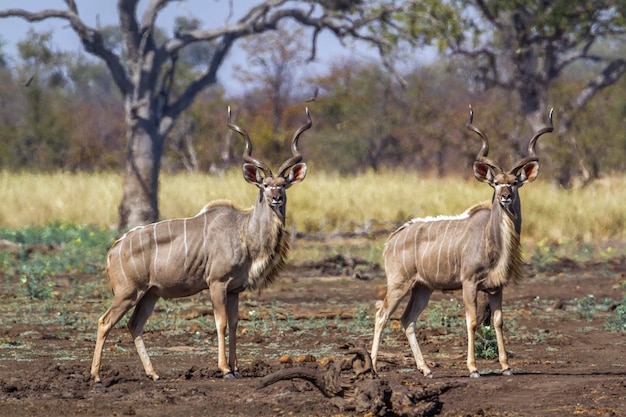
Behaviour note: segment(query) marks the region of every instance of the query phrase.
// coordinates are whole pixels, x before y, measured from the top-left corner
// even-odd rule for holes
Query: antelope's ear
[[[520,183],[520,186],[526,183],[534,181],[538,175],[539,165],[537,161],[531,161],[522,166],[517,176]]]
[[[305,163],[299,163],[290,168],[289,173],[285,179],[285,189],[296,183],[300,182],[305,178],[307,167]]]
[[[493,181],[494,177],[494,173],[493,173],[491,165],[485,162],[475,161],[473,167],[475,178],[479,181],[488,183],[491,185]]]
[[[258,167],[252,164],[248,163],[243,163],[243,176],[246,181],[255,185],[258,187],[261,187],[263,183],[263,179],[262,172]]]

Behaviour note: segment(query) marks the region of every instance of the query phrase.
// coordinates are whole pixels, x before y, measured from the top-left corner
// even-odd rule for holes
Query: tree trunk
[[[158,181],[163,145],[163,138],[155,124],[151,120],[138,118],[135,114],[129,114],[128,118],[127,141],[128,146],[125,173],[123,183],[123,195],[119,210],[119,219],[118,230],[121,232],[137,226],[155,222],[159,220],[158,201]]]

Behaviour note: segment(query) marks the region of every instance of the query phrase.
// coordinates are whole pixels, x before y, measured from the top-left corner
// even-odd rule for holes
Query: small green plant
[[[476,338],[474,344],[475,354],[477,358],[490,360],[498,358],[498,352],[497,341],[494,328],[490,326],[486,326],[481,324],[480,328],[478,332],[476,332]]]
[[[362,304],[357,307],[355,318],[355,327],[358,331],[365,332],[369,332],[373,327],[373,322],[371,318],[368,313],[369,306]]]
[[[617,332],[621,332],[626,333],[626,294],[622,299],[620,303],[615,309],[612,315],[608,316],[605,323],[605,329],[608,331]]]
[[[59,275],[81,272],[92,273],[103,269],[103,262],[107,251],[114,237],[114,232],[108,229],[91,226],[82,226],[55,222],[42,227],[27,227],[20,229],[0,228],[0,239],[6,239],[19,245],[16,253],[5,253],[0,256],[1,266],[7,277],[15,279],[22,283],[24,294],[32,298],[45,299],[51,297],[55,284],[52,278]]]
[[[580,319],[581,318],[590,321],[595,317],[597,311],[595,298],[593,294],[589,294],[587,297],[583,298],[576,299],[577,306],[576,307],[576,311]]]
[[[536,266],[540,271],[546,268],[548,264],[554,262],[556,259],[556,253],[559,247],[559,242],[552,242],[547,239],[541,239],[537,244],[531,256],[531,260],[532,264]]]
[[[438,303],[432,303],[427,311],[426,324],[431,327],[442,327],[446,334],[460,334],[465,328],[464,324],[465,324],[462,313],[463,307],[456,299],[452,299],[448,300],[443,300]]]
[[[249,323],[249,327],[247,328],[255,334],[262,325],[263,320],[262,320],[259,312],[255,310],[250,310],[248,313]]]
[[[48,266],[46,263],[26,263],[21,268],[20,282],[24,285],[24,291],[27,296],[38,299],[46,299],[51,298],[53,288],[55,287],[55,283],[50,281],[48,275],[49,275]]]

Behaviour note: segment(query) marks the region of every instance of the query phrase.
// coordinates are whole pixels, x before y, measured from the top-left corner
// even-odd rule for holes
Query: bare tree
[[[532,130],[538,129],[550,104],[552,85],[575,65],[584,64],[591,74],[571,101],[559,104],[559,127],[556,132],[560,141],[574,150],[570,154],[575,160],[561,161],[559,182],[567,186],[583,160],[573,137],[567,133],[577,114],[603,89],[615,83],[626,71],[626,60],[620,47],[626,34],[626,10],[624,3],[611,0],[560,0],[550,1],[518,0],[445,2],[438,0],[431,0],[431,23],[420,27],[408,19],[414,34],[436,39],[441,49],[467,61],[465,66],[474,85],[481,89],[500,88],[515,92],[519,99],[521,119],[519,125],[525,120]],[[519,140],[519,132],[512,132],[510,138],[518,157],[525,152],[525,143]]]
[[[172,0],[150,0],[138,19],[138,0],[118,0],[119,28],[122,34],[124,50],[118,51],[107,43],[101,29],[88,26],[81,17],[75,0],[64,0],[68,8],[56,10],[49,9],[33,12],[15,8],[0,11],[0,17],[18,17],[34,22],[55,18],[65,20],[79,37],[85,49],[105,62],[123,98],[126,124],[127,156],[122,200],[119,209],[119,230],[156,221],[159,217],[157,200],[159,171],[165,140],[175,121],[203,89],[217,83],[217,74],[231,48],[240,39],[275,30],[281,21],[290,20],[308,28],[311,37],[310,58],[315,59],[318,34],[327,29],[340,39],[347,38],[359,39],[374,44],[382,53],[388,49],[380,38],[371,35],[372,26],[390,24],[389,15],[402,10],[403,4],[388,0],[369,5],[357,0],[341,2],[341,8],[334,2],[318,0],[310,1],[268,0],[251,7],[238,21],[218,28],[206,29],[181,26],[168,38],[160,41],[156,23],[158,15]],[[210,43],[213,51],[196,77],[183,86],[174,87],[177,70],[176,62],[180,52],[200,42]]]
[[[244,81],[250,81],[258,85],[264,93],[269,97],[273,112],[272,129],[272,134],[276,133],[282,122],[283,114],[291,96],[296,78],[297,68],[303,64],[308,56],[305,47],[301,30],[280,29],[280,30],[246,40],[243,45],[248,57],[246,66],[237,66],[237,77]]]

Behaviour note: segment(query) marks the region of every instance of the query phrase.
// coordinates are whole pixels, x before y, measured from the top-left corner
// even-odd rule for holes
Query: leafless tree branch
[[[141,27],[143,28],[154,27],[158,14],[167,4],[170,0],[151,0],[143,14],[141,21]]]
[[[125,94],[132,90],[132,86],[128,78],[124,67],[117,56],[109,49],[104,44],[102,37],[98,31],[86,25],[79,17],[76,12],[76,7],[72,0],[68,1],[69,11],[47,9],[37,12],[31,12],[21,9],[8,9],[0,12],[0,18],[5,17],[19,17],[31,22],[36,22],[52,18],[58,18],[68,21],[73,30],[77,33],[86,50],[104,60],[111,73],[116,84],[122,93]]]

